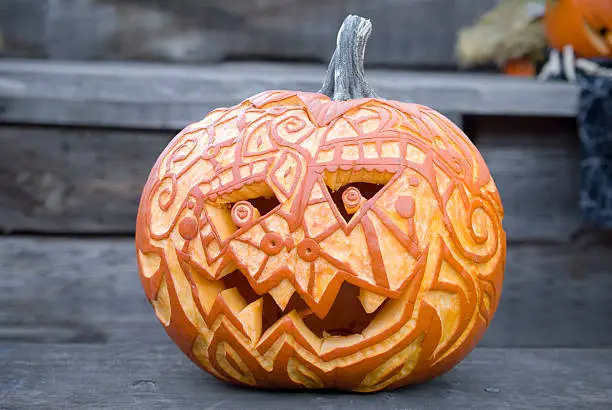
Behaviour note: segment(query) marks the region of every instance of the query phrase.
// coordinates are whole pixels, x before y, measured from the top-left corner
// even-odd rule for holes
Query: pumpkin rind
[[[137,219],[136,244],[140,276],[146,294],[169,335],[190,359],[220,379],[243,385],[274,388],[332,388],[369,392],[426,380],[448,371],[469,353],[481,337],[499,303],[505,259],[505,236],[502,226],[503,209],[495,185],[478,150],[453,123],[431,108],[377,98],[363,77],[363,55],[372,24],[366,19],[350,15],[340,29],[337,47],[321,92],[267,91],[250,98],[233,108],[219,109],[179,133],[159,157],[143,190]]]
[[[547,38],[551,47],[560,50],[568,45],[572,46],[577,55],[584,58],[603,57],[612,57],[612,3],[608,0],[558,0],[548,2],[544,21]]]
[[[216,110],[177,135],[157,160],[145,187],[139,208],[136,239],[140,275],[146,293],[168,333],[190,359],[220,379],[251,386],[278,388],[335,388],[366,392],[427,380],[452,368],[472,350],[491,320],[499,302],[505,259],[505,236],[502,226],[503,209],[495,186],[481,155],[461,130],[436,111],[423,106],[371,98],[338,102],[321,94],[271,90],[255,96],[234,107]],[[275,300],[291,293],[289,305],[299,297],[317,317],[326,318],[345,282],[359,289],[359,301],[378,315],[359,334],[316,336],[307,326],[297,310],[287,311],[273,324],[262,330],[261,301],[247,302],[236,288],[225,289],[222,276],[237,268],[258,295],[275,292]],[[360,206],[347,223],[330,195],[336,187],[354,179],[383,178],[392,177],[374,197],[351,206]],[[279,201],[279,207],[238,227],[232,220],[231,210],[225,203],[268,192],[270,188]]]

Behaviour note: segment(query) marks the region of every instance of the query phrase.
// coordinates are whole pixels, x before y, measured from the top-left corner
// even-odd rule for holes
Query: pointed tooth
[[[238,318],[243,325],[246,334],[251,339],[252,343],[257,343],[261,337],[262,331],[263,298],[259,298],[259,299],[249,304],[238,314]]]
[[[223,290],[217,297],[222,299],[226,305],[234,314],[238,314],[246,305],[245,301],[236,287],[231,288]]]
[[[322,335],[324,339],[327,338],[331,337],[332,335],[326,331],[324,330],[323,329]]]
[[[381,305],[387,298],[387,297],[369,291],[362,288],[360,291],[359,299],[364,309],[367,313],[371,313],[377,310]]]
[[[277,286],[268,291],[279,307],[284,311],[291,297],[295,291],[295,289],[291,283],[287,279],[283,279]]]
[[[389,299],[388,303],[385,303],[377,313],[369,325],[361,332],[365,339],[371,338],[389,328],[390,324],[397,323],[402,317],[410,303],[408,302],[410,298],[410,292],[405,292],[397,299]]]

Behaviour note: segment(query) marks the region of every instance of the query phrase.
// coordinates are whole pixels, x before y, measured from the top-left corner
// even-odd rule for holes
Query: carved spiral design
[[[279,123],[279,127],[284,131],[288,133],[293,133],[298,132],[302,130],[306,127],[306,123],[303,119],[296,116],[291,116]]]
[[[500,217],[491,205],[480,197],[474,197],[470,204],[464,219],[450,218],[451,222],[447,224],[448,230],[452,233],[451,237],[455,245],[461,252],[464,256],[480,263],[484,263],[490,260],[498,254],[500,240],[499,233],[503,231]],[[481,221],[477,225],[476,214],[480,211],[481,217]],[[485,228],[484,232],[481,228]]]
[[[276,140],[280,143],[293,143],[308,135],[313,130],[312,126],[308,126],[308,123],[302,118],[294,114],[290,114],[276,123],[273,127],[272,132]]]
[[[177,193],[177,183],[176,178],[174,174],[162,178],[156,190],[160,191],[158,194],[158,205],[162,211],[167,211],[173,203],[176,197]]]

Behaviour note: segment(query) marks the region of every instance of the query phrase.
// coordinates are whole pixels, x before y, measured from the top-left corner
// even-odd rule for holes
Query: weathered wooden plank
[[[612,305],[609,300],[612,293],[612,257],[608,255],[612,241],[584,246],[579,244],[558,246],[534,245],[511,245],[508,249],[505,277],[501,303],[494,320],[481,342],[483,346],[548,346],[565,347],[570,346],[583,347],[612,346]]]
[[[252,95],[268,89],[292,89],[304,91],[316,91],[320,88],[324,73],[324,65],[294,65],[275,63],[230,63],[198,67],[155,64],[37,62],[0,60],[0,122],[11,123],[71,125],[159,129],[179,129],[191,122],[198,120],[211,110],[220,106],[231,106]],[[533,80],[490,74],[447,73],[370,70],[366,74],[370,82],[380,95],[395,100],[416,102],[447,112],[464,114],[572,117],[576,115],[578,94],[576,86],[565,83],[541,83]]]
[[[129,233],[134,231],[136,213],[141,190],[158,155],[173,136],[173,132],[129,131],[112,131],[97,129],[89,129],[26,127],[4,127],[0,133],[0,198],[0,226],[3,231],[66,232],[96,233],[115,232]]]
[[[141,333],[146,339],[146,329],[152,330],[156,340],[163,339],[163,331],[144,296],[136,271],[135,249],[130,239],[98,239],[82,238],[66,239],[40,238],[36,239],[5,237],[0,240],[0,263],[2,276],[0,288],[0,340],[16,340],[38,342],[92,342],[97,343],[119,339],[129,339]]]
[[[0,6],[0,25],[3,29],[5,54],[11,56],[45,56],[51,58],[84,60],[89,59],[133,59],[183,61],[219,61],[227,59],[278,59],[327,61],[332,54],[337,30],[342,20],[349,12],[371,18],[375,26],[368,53],[368,60],[374,64],[391,66],[450,67],[455,66],[454,51],[456,33],[461,26],[472,22],[497,0],[385,0],[374,2],[363,0],[342,1],[331,0],[315,5],[297,1],[276,1],[254,2],[246,0],[231,1],[217,0],[202,2],[190,0],[176,0],[162,3],[145,0],[4,0]]]
[[[428,383],[384,393],[367,395],[333,392],[265,391],[241,388],[219,381],[194,366],[174,347],[168,344],[122,343],[101,345],[54,345],[10,344],[0,345],[0,397],[7,408],[29,408],[34,407],[67,409],[106,408],[254,409],[338,409],[342,408],[367,409],[383,408],[440,409],[518,409],[554,408],[559,409],[605,409],[612,403],[612,349],[477,349],[454,370]]]
[[[0,128],[0,202],[0,229],[6,232],[97,233],[133,233],[139,196],[151,167],[175,131],[153,131],[27,126],[5,126]],[[497,118],[493,121],[471,119],[467,124],[468,133],[474,137],[488,164],[499,188],[506,211],[504,225],[511,241],[534,240],[566,241],[582,225],[577,204],[579,177],[578,145],[572,120],[508,119]]]
[[[466,126],[469,134],[475,136],[476,144],[486,161],[498,187],[505,210],[504,226],[511,241],[532,240],[543,240],[566,241],[579,229],[582,223],[578,205],[578,196],[580,184],[580,150],[575,121],[570,119],[532,118],[492,118],[481,117],[468,119]]]
[[[0,263],[3,279],[0,283],[0,341],[61,342],[108,342],[141,340],[155,342],[167,339],[143,293],[136,271],[135,250],[130,238],[63,238],[5,237],[0,239]],[[502,299],[498,313],[480,345],[491,347],[509,346],[612,347],[612,255],[609,251],[612,241],[595,237],[590,243],[581,242],[570,245],[518,245],[509,247]]]

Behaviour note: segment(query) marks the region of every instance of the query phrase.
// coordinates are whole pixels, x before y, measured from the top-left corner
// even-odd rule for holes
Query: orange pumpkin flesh
[[[549,0],[544,20],[546,32],[551,47],[561,50],[565,45],[571,45],[578,56],[586,58],[601,57],[612,57],[612,2],[608,0],[560,0],[553,2]]]
[[[501,223],[503,211],[495,185],[479,152],[455,125],[431,108],[376,98],[360,98],[337,102],[322,94],[290,91],[266,91],[228,109],[219,109],[180,132],[159,157],[144,188],[138,215],[136,241],[140,275],[146,294],[170,336],[190,359],[220,379],[243,385],[273,388],[332,388],[369,392],[427,380],[452,368],[472,350],[491,320],[499,302],[505,259],[505,236]]]
[[[504,73],[508,75],[520,77],[534,77],[536,73],[536,69],[535,65],[531,59],[527,58],[521,59],[512,59],[506,62],[504,66]]]

